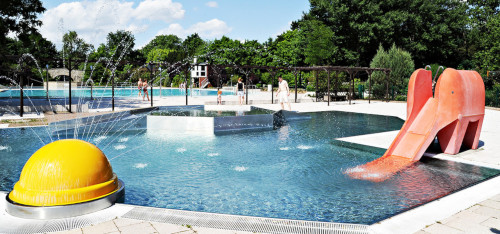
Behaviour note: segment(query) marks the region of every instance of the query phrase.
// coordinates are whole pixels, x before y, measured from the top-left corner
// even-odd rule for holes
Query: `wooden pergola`
[[[301,67],[278,67],[266,66],[244,65],[219,65],[209,64],[208,66],[218,73],[218,78],[217,85],[220,86],[220,70],[227,68],[236,68],[245,70],[248,76],[248,71],[255,69],[261,69],[266,70],[270,72],[272,77],[272,82],[274,85],[274,79],[276,74],[278,70],[285,70],[290,71],[294,74],[295,78],[295,102],[297,102],[297,76],[299,72],[304,71],[322,71],[327,72],[328,81],[327,86],[328,105],[330,105],[330,80],[332,71],[335,75],[335,80],[338,80],[339,76],[337,75],[341,72],[345,72],[349,74],[350,79],[349,79],[351,91],[351,95],[347,95],[350,105],[354,91],[354,78],[358,73],[362,72],[366,72],[369,77],[369,104],[371,101],[371,76],[374,71],[378,71],[386,73],[386,98],[388,98],[388,88],[390,72],[392,70],[385,68],[354,67],[340,66],[323,66]],[[316,101],[318,101],[318,73],[315,74],[316,84]],[[275,103],[274,102],[273,88],[272,93],[271,103]],[[246,99],[248,105],[248,95]],[[247,80],[247,86],[248,84],[248,78]],[[336,89],[335,93],[338,91]]]

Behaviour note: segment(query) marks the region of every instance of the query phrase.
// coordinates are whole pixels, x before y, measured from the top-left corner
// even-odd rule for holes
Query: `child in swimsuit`
[[[218,106],[219,104],[222,105],[221,96],[222,92],[219,88],[217,93],[218,95]]]
[[[139,90],[138,94],[139,98],[141,96],[141,92],[143,84],[142,80],[143,79],[139,78],[138,85],[138,92]]]
[[[148,92],[147,87],[148,89],[148,84],[147,80],[144,80],[142,88],[143,88],[143,100],[144,102],[146,96],[148,100],[149,101],[150,101]]]

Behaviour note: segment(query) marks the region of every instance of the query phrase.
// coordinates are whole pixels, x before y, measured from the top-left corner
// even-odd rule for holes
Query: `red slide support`
[[[480,75],[475,71],[457,70],[448,68],[441,74],[436,85],[434,97],[432,91],[432,76],[431,71],[420,69],[416,70],[412,75],[409,82],[407,100],[407,119],[395,139],[382,157],[363,165],[348,169],[345,173],[352,178],[380,182],[390,178],[394,174],[410,165],[421,158],[429,146],[437,136],[442,151],[447,154],[457,154],[463,144],[472,149],[477,149],[485,110],[485,90],[483,81]]]

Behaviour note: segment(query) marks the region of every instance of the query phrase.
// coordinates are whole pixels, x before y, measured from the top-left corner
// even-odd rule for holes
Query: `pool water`
[[[336,140],[336,138],[400,129],[404,121],[394,117],[338,112],[309,113],[312,119],[292,122],[272,131],[241,133],[217,136],[189,135],[175,132],[139,130],[94,135],[89,140],[102,149],[110,160],[114,171],[126,185],[125,203],[145,206],[231,214],[317,221],[371,224],[499,174],[500,171],[453,162],[426,158],[381,184],[351,179],[342,173],[345,169],[371,161],[381,156],[386,150],[362,146],[351,147]],[[17,180],[25,162],[42,144],[33,134],[33,130],[48,142],[46,128],[0,130],[0,190],[10,191]]]
[[[137,97],[139,92],[137,88],[115,88],[115,97]],[[199,96],[217,96],[217,90],[213,89],[188,89],[188,95]],[[46,91],[43,89],[24,89],[23,94],[26,98],[27,95],[31,98],[46,98]],[[111,88],[94,88],[92,92],[93,98],[112,97],[112,92]],[[88,98],[91,97],[91,88],[72,88],[72,96],[77,98],[84,97]],[[161,90],[162,96],[185,96],[185,89],[169,88],[165,88]],[[69,92],[68,89],[58,89],[50,90],[49,88],[49,97],[54,98],[64,98],[69,96]],[[5,90],[0,93],[0,98],[19,97],[20,93],[19,89],[13,89],[11,90]],[[160,90],[156,88],[153,91],[153,96],[160,97]],[[233,95],[233,92],[223,91],[222,95]],[[148,89],[148,93],[152,90]]]

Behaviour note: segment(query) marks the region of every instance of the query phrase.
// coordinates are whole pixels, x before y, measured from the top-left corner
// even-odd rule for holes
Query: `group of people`
[[[279,95],[279,101],[281,105],[282,109],[284,109],[284,102],[286,102],[288,106],[289,110],[292,110],[288,98],[290,92],[287,81],[280,76],[278,79],[279,81],[279,86],[276,95],[277,98]],[[150,101],[148,92],[147,88],[149,87],[148,83],[146,79],[143,82],[140,77],[138,82],[139,98],[142,92],[143,102],[146,96],[149,102]],[[240,79],[239,77],[237,85],[237,95],[239,100],[239,104],[242,105],[244,101],[245,97],[245,86],[241,77]],[[217,97],[217,103],[222,105],[222,91],[218,88]],[[185,83],[179,85],[180,89],[183,84],[185,88]]]
[[[141,97],[141,90],[142,92],[143,101],[145,101],[145,97],[147,97],[147,100],[150,101],[148,90],[149,85],[148,84],[147,80],[146,78],[143,82],[141,78],[140,77],[138,83],[138,87],[139,93],[138,91],[138,96]]]
[[[289,102],[288,96],[290,95],[290,90],[287,81],[285,80],[280,76],[278,79],[279,81],[279,86],[276,95],[277,98],[279,95],[279,102],[281,105],[282,109],[284,109],[284,102],[286,102],[288,106],[289,110],[291,110],[291,106]],[[242,81],[242,77],[238,79],[237,88],[237,95],[239,100],[239,104],[242,105],[244,101],[245,97],[245,91],[246,93],[245,87]],[[219,95],[219,101],[220,99],[220,93]],[[219,103],[221,103],[220,100]]]

